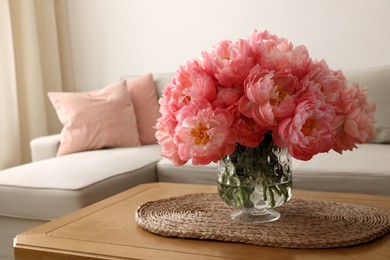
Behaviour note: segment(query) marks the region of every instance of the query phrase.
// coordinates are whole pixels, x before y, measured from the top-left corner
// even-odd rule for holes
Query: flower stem
[[[270,195],[270,206],[273,207],[275,206],[275,201],[274,194],[272,190],[272,189],[271,185],[268,190]],[[263,192],[266,193],[266,192],[267,191]]]

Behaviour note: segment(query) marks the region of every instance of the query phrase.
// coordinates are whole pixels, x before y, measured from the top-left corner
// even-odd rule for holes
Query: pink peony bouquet
[[[162,155],[180,166],[191,160],[193,164],[206,164],[220,160],[223,156],[233,153],[236,144],[251,147],[260,146],[265,133],[272,133],[273,142],[280,148],[287,148],[292,157],[302,160],[309,160],[316,154],[326,152],[332,149],[340,153],[344,150],[352,150],[359,143],[365,143],[375,136],[374,123],[375,104],[369,104],[367,100],[367,88],[360,88],[357,82],[348,87],[343,72],[331,70],[324,60],[316,61],[311,59],[305,46],[294,47],[290,41],[273,35],[266,31],[260,32],[255,31],[247,40],[241,39],[235,42],[227,40],[219,42],[211,51],[202,53],[202,57],[189,61],[178,69],[172,80],[163,90],[163,97],[159,100],[161,116],[156,125],[158,143],[162,145]]]

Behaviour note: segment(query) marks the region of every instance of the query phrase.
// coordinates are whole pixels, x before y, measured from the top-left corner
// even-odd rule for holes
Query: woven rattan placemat
[[[150,232],[165,236],[185,238],[217,240],[267,246],[291,248],[308,248],[312,249],[342,247],[366,243],[386,234],[390,231],[390,218],[384,211],[371,207],[342,203],[323,201],[293,199],[288,203],[276,209],[281,213],[280,219],[269,223],[252,225],[236,223],[229,218],[233,209],[224,204],[216,193],[199,193],[169,198],[161,200],[148,202],[139,207],[136,212],[136,220],[139,226]]]

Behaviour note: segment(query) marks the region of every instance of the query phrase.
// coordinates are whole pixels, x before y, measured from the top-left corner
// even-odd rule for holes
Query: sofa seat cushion
[[[386,195],[390,195],[390,189],[387,187],[390,182],[390,174],[387,168],[382,166],[386,163],[390,161],[390,146],[382,144],[363,144],[357,149],[345,152],[341,155],[335,152],[324,153],[314,156],[311,160],[307,161],[292,160],[293,182],[293,187],[297,189],[305,189],[318,191],[360,193]],[[182,166],[176,166],[167,159],[162,159],[157,165],[158,177],[159,181],[172,182],[206,184],[216,184],[218,171],[217,164],[213,163],[208,165],[194,166],[189,162]]]
[[[385,144],[362,144],[352,151],[345,152],[341,155],[335,152],[331,152],[317,155],[308,161],[303,161],[293,160],[293,184],[295,188],[323,191],[338,192],[359,193],[385,195],[390,195],[390,189],[387,187],[390,182],[390,171],[384,165],[390,162],[390,146]]]
[[[217,182],[218,171],[216,163],[211,163],[207,165],[192,165],[191,161],[189,161],[185,164],[181,166],[176,166],[169,160],[165,158],[157,163],[157,167],[158,181],[163,182],[191,183],[196,184],[208,184],[215,185]]]
[[[0,172],[0,215],[33,219],[49,220],[58,217],[142,183],[153,182],[157,181],[156,172],[156,163],[160,158],[161,149],[159,145],[148,145],[134,148],[121,148],[98,150],[71,154],[56,158],[48,159],[7,169]]]

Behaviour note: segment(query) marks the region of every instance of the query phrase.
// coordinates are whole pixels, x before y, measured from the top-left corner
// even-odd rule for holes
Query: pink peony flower
[[[289,73],[281,72],[275,74],[266,70],[261,70],[259,64],[252,69],[250,74],[247,78],[244,84],[245,90],[245,96],[242,97],[239,104],[239,110],[246,116],[252,118],[261,126],[268,130],[276,129],[278,122],[279,121],[292,115],[295,108],[295,102],[293,97],[299,88],[299,84],[295,76]]]
[[[305,77],[303,81],[303,85],[318,84],[318,89],[319,87],[326,98],[326,102],[332,105],[336,105],[339,101],[340,93],[346,86],[346,81],[344,76],[341,71],[334,71],[330,69],[324,60],[319,61],[321,62],[314,62],[309,71]]]
[[[360,89],[356,83],[352,87],[343,89],[340,96],[340,103],[338,104],[338,108],[341,112],[339,115],[339,128],[335,140],[335,145],[334,150],[340,153],[344,150],[351,150],[355,147],[355,143],[363,143],[367,142],[375,136],[375,131],[374,127],[375,121],[374,113],[376,109],[375,104],[369,105],[367,101],[367,88]]]
[[[156,125],[156,137],[158,141],[162,148],[162,152],[163,156],[171,160],[177,165],[182,165],[186,163],[186,161],[181,160],[177,150],[177,146],[174,142],[174,135],[177,124],[175,118],[170,115],[166,115],[159,118]]]
[[[334,109],[326,104],[324,95],[317,89],[313,86],[309,91],[299,98],[293,117],[281,121],[278,127],[279,138],[274,142],[281,147],[288,147],[289,153],[294,157],[301,160],[307,160],[311,159],[313,155],[320,153],[329,151],[333,146],[333,138],[335,131],[335,123],[336,117]]]
[[[251,147],[257,147],[261,143],[264,138],[264,134],[268,131],[267,130],[258,125],[253,119],[243,116],[237,111],[235,120],[232,126],[232,135],[235,135],[236,142],[244,146]]]
[[[207,164],[213,161],[216,162],[226,154],[232,153],[234,150],[235,142],[230,140],[230,130],[233,120],[232,115],[226,110],[220,109],[218,108],[214,110],[209,103],[203,101],[197,103],[193,102],[188,106],[181,109],[177,115],[178,123],[175,132],[175,137],[174,141],[177,145],[178,149],[178,153],[181,160],[186,161],[192,159],[192,164]]]
[[[242,84],[255,63],[252,50],[247,41],[241,39],[234,43],[230,41],[223,41],[215,46],[212,52],[203,52],[202,54],[204,61],[204,65],[206,70],[210,75],[214,75],[220,85],[227,88],[234,87],[242,88]]]
[[[250,46],[251,46],[258,63],[263,69],[267,69],[271,71],[288,71],[300,79],[305,76],[312,62],[307,51],[306,47],[302,46],[294,47],[292,43],[286,39],[277,37],[277,36],[271,34],[267,31],[259,33],[256,30],[249,39]]]
[[[195,100],[204,99],[210,101],[214,101],[216,94],[216,84],[212,77],[209,76],[204,69],[197,60],[187,62],[186,66],[181,66],[177,72],[174,78],[173,83],[178,91],[177,96],[187,102],[191,100]]]
[[[243,92],[241,89],[233,88],[222,88],[222,87],[218,89],[218,90],[215,101],[213,103],[213,107],[228,108],[229,108],[236,105],[236,104],[243,94]]]

